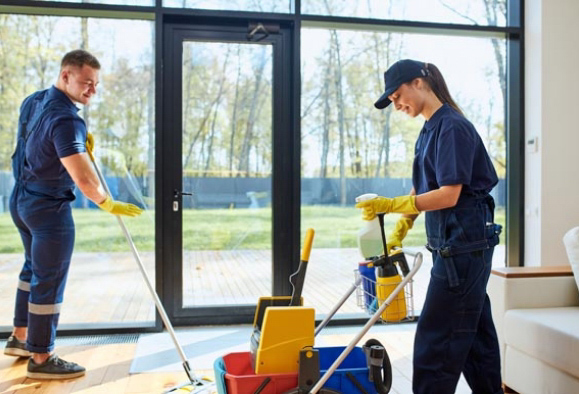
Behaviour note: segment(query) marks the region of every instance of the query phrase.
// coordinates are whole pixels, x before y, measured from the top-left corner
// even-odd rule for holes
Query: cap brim
[[[397,90],[399,86],[393,86],[395,87],[391,87],[385,91],[385,92],[374,104],[377,109],[381,109],[385,108],[391,104],[391,100],[387,97],[389,96]]]
[[[389,93],[384,93],[374,104],[374,106],[378,109],[383,109],[390,105],[391,101],[388,97],[391,94]]]

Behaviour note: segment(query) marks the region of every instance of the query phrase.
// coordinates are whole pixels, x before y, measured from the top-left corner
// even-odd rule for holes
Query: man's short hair
[[[101,66],[97,58],[90,53],[86,51],[81,49],[77,49],[66,53],[62,59],[61,64],[61,69],[68,65],[75,66],[81,68],[86,65],[94,69],[100,70]]]

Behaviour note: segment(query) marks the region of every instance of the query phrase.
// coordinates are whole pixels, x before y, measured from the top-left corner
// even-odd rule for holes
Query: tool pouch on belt
[[[494,200],[489,196],[473,198],[459,202],[455,208],[426,212],[426,226],[428,242],[426,248],[433,253],[437,253],[444,259],[450,287],[458,286],[459,281],[453,261],[453,256],[490,249],[499,244],[499,236],[503,227],[494,223]]]

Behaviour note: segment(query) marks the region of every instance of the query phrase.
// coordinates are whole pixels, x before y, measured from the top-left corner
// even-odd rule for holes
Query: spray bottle
[[[374,218],[373,220],[367,221],[364,226],[358,231],[358,248],[363,258],[367,261],[371,260],[371,258],[382,254],[382,243],[380,225],[378,219]],[[378,195],[374,193],[368,193],[356,197],[356,202],[360,202],[370,200],[377,197]]]
[[[377,213],[378,218],[381,231],[381,235],[384,251],[384,256],[376,260],[374,264],[377,267],[376,274],[377,279],[376,284],[376,292],[378,305],[384,303],[402,280],[394,263],[394,259],[390,259],[388,252],[384,230],[384,213]],[[404,289],[401,289],[381,315],[382,321],[397,322],[407,317],[407,310]]]

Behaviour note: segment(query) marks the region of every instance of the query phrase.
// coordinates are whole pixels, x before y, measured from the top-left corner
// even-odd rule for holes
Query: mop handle
[[[314,230],[311,228],[307,229],[307,230],[300,262],[298,268],[299,269],[288,278],[293,288],[292,295],[289,306],[299,306],[301,303],[301,296],[305,279],[305,275],[312,246],[314,234]]]
[[[136,247],[129,232],[124,223],[120,215],[115,215],[120,226],[130,246],[132,252],[137,262],[141,272],[145,280],[147,286],[154,300],[157,309],[165,326],[169,333],[182,361],[188,375],[191,381],[191,369],[188,370],[188,363],[184,352],[176,337],[173,327],[159,298],[151,283],[145,267],[140,257]],[[93,164],[99,179],[107,194],[112,197],[110,190],[95,160]]]
[[[357,276],[355,281],[348,290],[342,297],[334,306],[330,312],[326,316],[320,324],[315,328],[314,336],[317,336],[321,330],[325,327],[337,312],[343,305],[351,295],[358,287],[362,281],[362,276]]]
[[[409,273],[398,285],[362,329],[352,340],[330,367],[323,375],[309,392],[309,394],[314,394],[319,391],[356,345],[361,339],[378,320],[385,310],[398,294],[399,292],[404,290],[404,286],[411,280],[422,264],[422,253],[419,252],[415,254],[415,260],[413,268]]]

